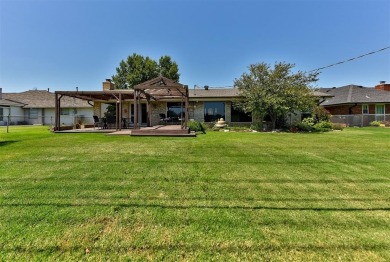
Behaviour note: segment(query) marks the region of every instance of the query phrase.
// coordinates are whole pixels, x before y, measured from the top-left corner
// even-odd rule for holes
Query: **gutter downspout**
[[[348,108],[348,113],[350,114],[354,114],[352,112],[352,108],[356,107],[357,105],[357,103],[354,104],[354,105]]]
[[[317,103],[317,107],[318,106],[327,100],[323,97],[322,96],[322,100]]]

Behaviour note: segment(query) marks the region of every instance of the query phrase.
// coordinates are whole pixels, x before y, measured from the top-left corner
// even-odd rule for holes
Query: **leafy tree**
[[[159,73],[160,75],[168,78],[177,82],[179,81],[179,75],[180,77],[178,66],[176,63],[177,62],[172,61],[171,57],[169,56],[162,56],[159,60]]]
[[[278,117],[285,117],[286,113],[298,110],[303,111],[309,109],[314,105],[314,101],[310,87],[310,84],[315,82],[319,73],[306,73],[299,71],[293,74],[292,69],[296,65],[282,62],[276,62],[273,69],[269,64],[263,63],[254,64],[249,66],[249,73],[243,73],[239,79],[235,79],[234,84],[239,90],[242,97],[234,105],[245,112],[251,112],[256,121],[262,121],[267,114],[270,118],[272,123],[272,128],[275,129],[275,125]]]
[[[148,57],[149,56],[144,57],[141,55],[134,53],[132,54],[134,55],[128,56],[126,60],[122,60],[119,65],[116,69],[116,74],[112,76],[112,78],[115,84],[117,89],[132,89],[136,85],[154,78],[160,75],[171,79],[178,82],[180,75],[178,71],[178,65],[168,56],[162,56],[158,62]]]

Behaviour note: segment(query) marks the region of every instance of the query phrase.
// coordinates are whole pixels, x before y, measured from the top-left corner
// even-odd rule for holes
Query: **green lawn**
[[[276,133],[237,133],[209,132],[196,138],[114,137],[101,134],[52,134],[47,127],[10,127],[10,134],[2,127],[0,131],[0,261],[85,260],[97,261],[134,260],[205,261],[210,260],[335,261],[390,261],[390,128],[352,128],[339,132],[302,134]]]

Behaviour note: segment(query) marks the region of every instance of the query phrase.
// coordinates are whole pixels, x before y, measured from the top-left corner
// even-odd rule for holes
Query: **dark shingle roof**
[[[224,98],[237,97],[239,96],[239,92],[238,88],[213,88],[208,90],[202,89],[189,89],[189,98]],[[332,95],[331,94],[318,91],[313,91],[313,96],[320,97],[332,97]]]
[[[207,90],[203,89],[189,89],[189,98],[222,98],[233,97],[237,97],[239,96],[239,92],[237,88],[211,88]]]
[[[24,108],[55,108],[55,97],[54,93],[42,90],[29,90],[29,91],[18,93],[2,93],[3,99],[4,99],[18,103],[24,105]],[[69,97],[64,96],[61,100],[61,108],[80,108],[91,107],[87,101]]]
[[[365,87],[354,85],[350,85],[337,88],[322,88],[318,91],[331,94],[335,97],[329,98],[324,102],[320,105],[328,106],[327,105],[347,104],[356,103],[390,103],[390,91],[377,90],[373,88]]]
[[[333,97],[333,96],[332,94],[319,91],[313,91],[312,94],[313,92],[313,96],[318,97]]]

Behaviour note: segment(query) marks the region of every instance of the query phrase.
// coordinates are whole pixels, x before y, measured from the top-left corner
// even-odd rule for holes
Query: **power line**
[[[381,49],[364,54],[359,56],[342,61],[326,66],[322,67],[309,71],[309,72],[318,71],[322,69],[328,68],[331,67],[354,60],[361,58],[365,56],[371,55],[385,50],[390,48],[390,46],[388,46]]]

